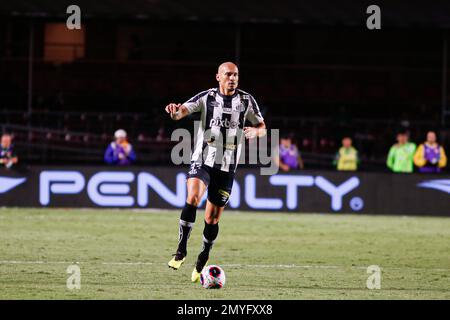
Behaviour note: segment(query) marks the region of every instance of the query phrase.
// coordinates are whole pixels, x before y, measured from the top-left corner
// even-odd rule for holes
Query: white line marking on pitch
[[[102,262],[103,265],[154,265],[157,263],[147,262]]]
[[[332,269],[347,268],[344,266],[339,266],[319,265],[299,265],[291,264],[287,265],[283,264],[275,265],[259,265],[255,264],[251,265],[243,264],[224,264],[223,266],[234,268],[244,267],[249,268],[288,268],[286,269],[293,268],[315,268]],[[356,268],[360,268],[358,267],[353,267]]]
[[[75,264],[73,263],[77,264],[79,262],[58,261],[26,261],[8,260],[0,260],[0,264]]]
[[[259,264],[222,264],[221,266],[225,267],[234,268],[262,268],[285,269],[299,268],[306,269],[366,269],[366,266],[344,266],[322,265],[307,265],[285,264],[275,264],[271,265]],[[31,261],[9,260],[0,260],[0,264],[94,264],[126,266],[153,265],[166,265],[166,263],[140,262],[84,262],[62,261]],[[450,268],[427,268],[405,267],[382,267],[382,269],[387,270],[423,270],[444,272],[448,272]]]

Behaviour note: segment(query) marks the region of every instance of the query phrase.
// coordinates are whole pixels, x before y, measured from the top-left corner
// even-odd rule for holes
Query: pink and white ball
[[[219,266],[215,265],[210,265],[205,267],[204,268],[200,276],[200,282],[203,288],[208,289],[218,289],[222,288],[225,284],[226,278],[224,270]]]

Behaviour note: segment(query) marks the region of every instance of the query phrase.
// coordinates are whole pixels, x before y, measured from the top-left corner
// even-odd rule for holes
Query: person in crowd
[[[18,157],[14,151],[14,147],[12,143],[12,135],[10,134],[4,134],[1,136],[0,157],[0,165],[1,165],[9,169],[10,168],[18,163]]]
[[[333,163],[337,168],[338,171],[357,171],[359,162],[358,152],[352,145],[352,139],[349,137],[344,137],[342,140],[342,147],[338,151],[336,155]]]
[[[112,165],[116,165],[123,166],[132,164],[136,159],[136,155],[134,150],[131,144],[127,140],[127,134],[125,130],[120,129],[115,132],[114,136],[116,141],[111,142],[107,148],[104,155],[104,159],[105,163]]]
[[[392,146],[389,151],[387,159],[387,167],[392,171],[396,173],[413,173],[413,159],[416,149],[416,144],[412,142],[409,142],[409,135],[407,131],[401,130],[397,135],[397,143]]]
[[[426,141],[422,144],[420,144],[414,156],[414,163],[418,168],[419,172],[426,173],[439,173],[441,169],[445,167],[447,163],[447,158],[445,153],[444,148],[437,143],[437,137],[435,131],[429,131],[427,134]]]
[[[279,157],[275,157],[275,161],[279,167],[282,171],[287,172],[293,169],[304,169],[304,164],[301,155],[296,145],[292,141],[291,136],[283,136],[280,140],[279,153]]]

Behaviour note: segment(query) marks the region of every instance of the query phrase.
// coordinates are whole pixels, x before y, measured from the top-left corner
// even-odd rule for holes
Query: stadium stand
[[[109,1],[107,7],[100,2],[78,1],[85,17],[83,21],[84,43],[49,43],[47,30],[65,22],[66,1],[59,2],[19,0],[0,4],[0,121],[2,131],[13,131],[17,148],[26,163],[101,163],[103,150],[115,128],[122,127],[128,131],[140,156],[137,164],[153,164],[167,161],[173,144],[169,139],[171,130],[183,124],[173,124],[161,110],[170,101],[184,101],[199,91],[214,85],[214,72],[219,61],[236,59],[241,67],[241,87],[255,94],[270,128],[281,128],[292,133],[303,154],[306,168],[331,168],[333,156],[343,135],[350,135],[361,154],[363,170],[384,169],[385,156],[399,126],[408,126],[413,140],[420,141],[428,129],[437,130],[441,143],[450,144],[449,121],[442,112],[442,47],[450,21],[444,10],[437,11],[424,3],[401,1],[383,4],[396,13],[382,18],[386,30],[372,33],[364,29],[365,3],[358,5],[348,0],[341,2],[341,10],[328,10],[328,1],[292,1],[274,11],[266,0],[255,8],[233,0],[227,6],[217,3],[206,6],[200,1],[135,1],[125,4],[119,1]],[[27,100],[29,89],[29,44],[31,27],[33,31],[32,94],[31,104]],[[69,61],[60,61],[47,53],[54,48],[71,51],[74,58]],[[440,0],[438,8],[450,8],[450,4]],[[105,30],[105,19],[110,22]]]

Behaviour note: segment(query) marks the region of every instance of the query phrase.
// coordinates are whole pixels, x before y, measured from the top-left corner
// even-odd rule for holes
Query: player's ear
[[[216,75],[216,79],[219,83],[220,81],[220,77],[218,72]]]

